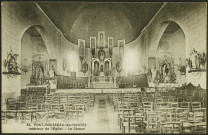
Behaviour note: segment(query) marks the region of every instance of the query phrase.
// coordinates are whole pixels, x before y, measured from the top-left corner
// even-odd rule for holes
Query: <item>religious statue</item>
[[[156,74],[153,82],[156,83],[162,82],[161,81],[161,75],[159,71],[160,70],[156,70]]]
[[[105,68],[108,72],[109,68],[109,62],[106,62],[105,64]]]
[[[100,61],[104,61],[105,57],[105,51],[104,50],[100,50],[98,53],[98,57]]]
[[[4,65],[6,69],[6,72],[17,74],[20,74],[18,69],[20,68],[18,63],[17,62],[17,57],[20,55],[16,54],[13,54],[12,50],[8,53],[7,60],[4,61]]]
[[[49,70],[49,78],[51,79],[55,78],[55,74],[53,66],[51,66]]]
[[[85,74],[88,70],[88,64],[85,62],[82,66],[82,72]]]
[[[103,33],[101,33],[100,36],[100,46],[103,46]]]
[[[94,64],[94,69],[95,75],[98,75],[99,73],[99,64],[96,60]]]
[[[196,69],[199,69],[200,67],[200,55],[196,50],[195,53],[195,61]]]
[[[82,62],[85,56],[85,42],[80,40],[78,40],[79,48],[79,57],[82,64]]]
[[[109,73],[109,62],[107,60],[105,63],[105,75],[108,75]]]
[[[170,75],[169,80],[171,83],[175,83],[176,81],[176,74],[174,72]]]
[[[57,88],[56,81],[54,80],[49,80],[50,88],[51,89],[56,89]]]
[[[190,55],[191,57],[192,64],[192,68],[196,68],[197,63],[196,65],[197,54],[195,50],[193,48],[193,50]]]
[[[80,55],[84,55],[84,47],[83,42],[80,42]]]
[[[112,57],[112,52],[113,54],[112,49],[113,45],[112,40],[111,38],[109,41],[109,56]]]
[[[119,60],[116,64],[116,69],[119,74],[122,70],[121,62]]]
[[[186,59],[186,64],[189,68],[194,69],[206,69],[206,56],[205,52],[200,53],[198,52],[197,52],[194,48],[190,54],[190,57]]]
[[[38,70],[38,74],[37,78],[40,79],[42,79],[44,75],[43,72],[42,68],[40,67]]]
[[[192,62],[190,58],[187,58],[186,61],[186,66],[189,66],[187,67],[192,68]]]
[[[100,72],[103,72],[103,65],[101,65],[100,70]]]
[[[169,69],[166,64],[164,68],[165,68],[165,75],[168,75],[169,73]]]
[[[94,48],[95,48],[95,39],[91,39],[91,47]]]
[[[207,57],[204,51],[200,56],[200,68],[202,69],[206,69],[206,61]]]
[[[94,58],[95,55],[95,39],[92,38],[91,41],[91,53]]]
[[[147,72],[148,77],[148,81],[151,82],[152,80],[152,74],[151,69],[148,69],[148,74]]]
[[[163,61],[166,63],[162,64],[161,69],[161,81],[167,83],[168,81],[168,76],[170,75],[170,71],[167,60]]]
[[[163,75],[164,79],[164,83],[169,83],[170,79],[170,75],[168,73],[169,71],[166,65],[165,70],[165,75]]]
[[[152,73],[152,83],[156,77],[156,67],[155,66],[151,69],[152,71],[151,70]]]
[[[92,48],[91,51],[92,56],[95,57],[95,48]]]
[[[36,79],[35,75],[32,75],[30,79],[30,83],[32,84],[36,84]]]
[[[123,57],[124,53],[124,42],[120,42],[119,47],[119,56],[122,57]]]

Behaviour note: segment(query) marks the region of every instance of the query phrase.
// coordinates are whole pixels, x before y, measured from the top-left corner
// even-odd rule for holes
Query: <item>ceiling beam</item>
[[[34,2],[37,7],[41,12],[49,21],[55,28],[56,29],[57,29],[63,38],[68,42],[72,44],[74,43],[72,43],[68,40],[67,39],[63,34],[59,28],[58,30],[58,28],[48,16],[39,5],[38,3]]]
[[[153,17],[147,25],[148,26],[145,26],[141,32],[145,31],[145,30],[152,22],[155,18],[157,16],[167,3],[168,2],[164,2],[164,3],[161,7]]]

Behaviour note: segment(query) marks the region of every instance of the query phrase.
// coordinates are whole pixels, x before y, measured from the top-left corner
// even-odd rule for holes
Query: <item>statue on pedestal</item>
[[[55,77],[55,73],[52,65],[49,70],[49,77],[50,79],[54,79]]]
[[[206,61],[207,57],[204,51],[200,56],[199,59],[200,57],[200,65],[199,65],[201,69],[206,69]]]
[[[186,61],[187,66],[191,69],[201,70],[202,69],[206,69],[206,56],[205,52],[200,53],[198,52],[197,52],[194,48],[190,54],[190,58],[187,58]]]
[[[192,68],[197,68],[198,66],[198,55],[196,50],[194,48],[190,55],[191,57],[192,64]]]
[[[44,80],[44,75],[43,70],[40,66],[39,69],[37,71],[37,78],[38,84],[43,84]]]
[[[103,65],[101,65],[100,70],[100,72],[103,72]]]
[[[12,48],[9,53],[7,55],[7,60],[4,60],[5,73],[4,71],[3,73],[5,74],[10,73],[8,74],[13,74],[20,75],[21,73],[19,71],[20,67],[18,63],[17,62],[17,58],[19,55],[18,54],[14,54],[12,50]]]
[[[153,67],[151,73],[152,71],[152,82],[154,82],[154,80],[156,77],[156,67],[155,66]]]

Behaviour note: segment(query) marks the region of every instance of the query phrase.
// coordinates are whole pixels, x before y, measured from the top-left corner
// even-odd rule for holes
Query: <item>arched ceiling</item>
[[[164,32],[164,34],[168,34],[173,33],[178,30],[182,28],[178,25],[178,24],[174,22],[170,22],[170,23]]]
[[[37,30],[34,26],[32,27],[31,27],[25,31],[31,36],[34,37],[41,37],[40,33],[37,31]]]
[[[64,2],[38,2],[39,5],[52,21],[68,40],[74,44],[78,44],[78,39],[82,39],[86,40],[86,47],[90,47],[90,36],[98,37],[98,31],[105,31],[106,35],[106,41],[108,37],[114,37],[114,45],[117,46],[117,40],[125,39],[127,44],[137,38],[143,29],[149,22],[163,4],[162,2],[158,3],[147,3],[142,2],[138,3],[91,3],[78,2],[76,3]]]

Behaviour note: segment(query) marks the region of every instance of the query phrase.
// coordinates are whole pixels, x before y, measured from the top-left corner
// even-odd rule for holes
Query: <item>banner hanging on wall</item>
[[[82,63],[82,62],[85,57],[85,40],[79,39],[78,40],[79,54],[80,59],[81,63]]]
[[[98,47],[106,47],[106,42],[105,35],[105,31],[98,31],[98,42],[97,40],[98,44],[97,43]]]
[[[118,40],[118,44],[119,52],[119,58],[123,58],[124,56],[124,50],[125,40]]]
[[[108,46],[109,56],[112,57],[113,49],[114,44],[113,39],[113,37],[108,37]]]
[[[96,37],[90,37],[90,43],[91,53],[93,57],[95,56],[96,52]]]

